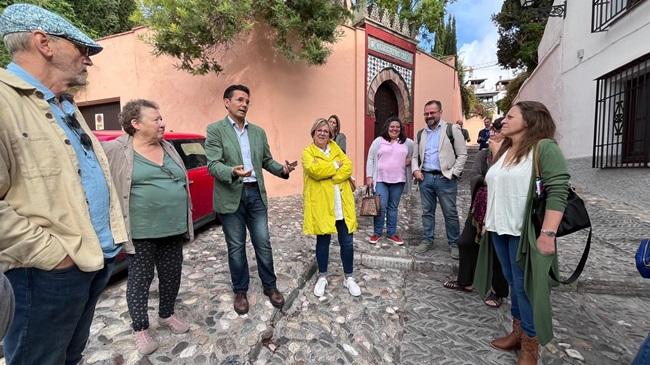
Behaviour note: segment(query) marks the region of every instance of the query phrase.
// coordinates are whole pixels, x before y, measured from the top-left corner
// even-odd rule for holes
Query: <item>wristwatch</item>
[[[545,235],[549,237],[556,237],[556,232],[554,231],[542,229],[540,232],[540,233]]]

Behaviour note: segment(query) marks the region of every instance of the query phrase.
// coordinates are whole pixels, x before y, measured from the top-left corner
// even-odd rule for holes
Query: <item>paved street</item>
[[[107,289],[98,306],[85,359],[86,364],[392,364],[506,364],[516,362],[515,354],[496,351],[489,346],[489,340],[506,331],[510,321],[508,304],[497,310],[486,307],[476,293],[463,293],[442,288],[441,282],[452,275],[456,262],[450,259],[444,240],[442,217],[438,210],[435,251],[426,255],[414,255],[412,246],[421,234],[419,195],[415,191],[400,204],[400,233],[407,242],[406,247],[398,247],[383,240],[372,246],[365,240],[371,231],[371,219],[361,218],[359,231],[355,236],[355,274],[364,294],[353,299],[341,285],[343,277],[337,248],[332,246],[329,287],[321,300],[311,293],[315,281],[314,238],[301,234],[301,196],[277,198],[270,201],[271,232],[279,286],[288,301],[283,311],[275,310],[262,294],[252,250],[248,251],[251,269],[250,313],[240,317],[233,311],[225,245],[220,226],[212,226],[200,232],[193,243],[186,245],[182,285],[176,311],[192,323],[189,334],[176,335],[157,327],[157,282],[152,286],[150,312],[153,333],[162,345],[153,355],[143,357],[135,351],[125,299],[126,280],[117,280]],[[553,293],[555,340],[542,350],[542,364],[628,364],[650,328],[650,316],[643,309],[650,294],[650,281],[641,281],[634,267],[633,254],[639,239],[650,232],[649,212],[640,204],[629,204],[624,200],[609,200],[598,193],[590,193],[584,181],[600,187],[599,181],[575,168],[573,180],[588,204],[594,226],[594,237],[589,262],[577,285],[561,288]],[[565,277],[575,263],[584,243],[584,236],[579,234],[560,240],[560,259]],[[468,203],[467,185],[461,184],[458,210],[463,217]],[[633,175],[627,185],[636,184]]]

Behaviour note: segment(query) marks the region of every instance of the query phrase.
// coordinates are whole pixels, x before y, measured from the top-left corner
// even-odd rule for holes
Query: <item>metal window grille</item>
[[[650,52],[640,58],[629,63],[597,79],[597,84],[593,158],[592,167],[606,168],[615,167],[650,167]]]
[[[646,0],[593,0],[592,5],[592,32],[598,32],[605,31],[616,21],[623,16],[632,8]]]

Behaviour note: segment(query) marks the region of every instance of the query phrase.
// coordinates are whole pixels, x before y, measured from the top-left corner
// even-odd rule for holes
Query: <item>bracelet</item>
[[[545,235],[549,237],[556,237],[556,233],[555,231],[542,229],[540,232],[540,233]]]

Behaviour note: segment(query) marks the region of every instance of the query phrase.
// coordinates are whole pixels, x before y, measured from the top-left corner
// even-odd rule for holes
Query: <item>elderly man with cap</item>
[[[13,60],[5,69],[0,69],[0,267],[11,283],[15,296],[15,311],[13,320],[4,339],[5,360],[7,364],[75,364],[79,362],[88,337],[96,303],[109,278],[113,260],[127,236],[116,190],[112,185],[107,159],[67,91],[86,84],[87,68],[93,64],[90,58],[103,48],[60,16],[33,5],[15,4],[6,8],[0,16],[0,32]]]

